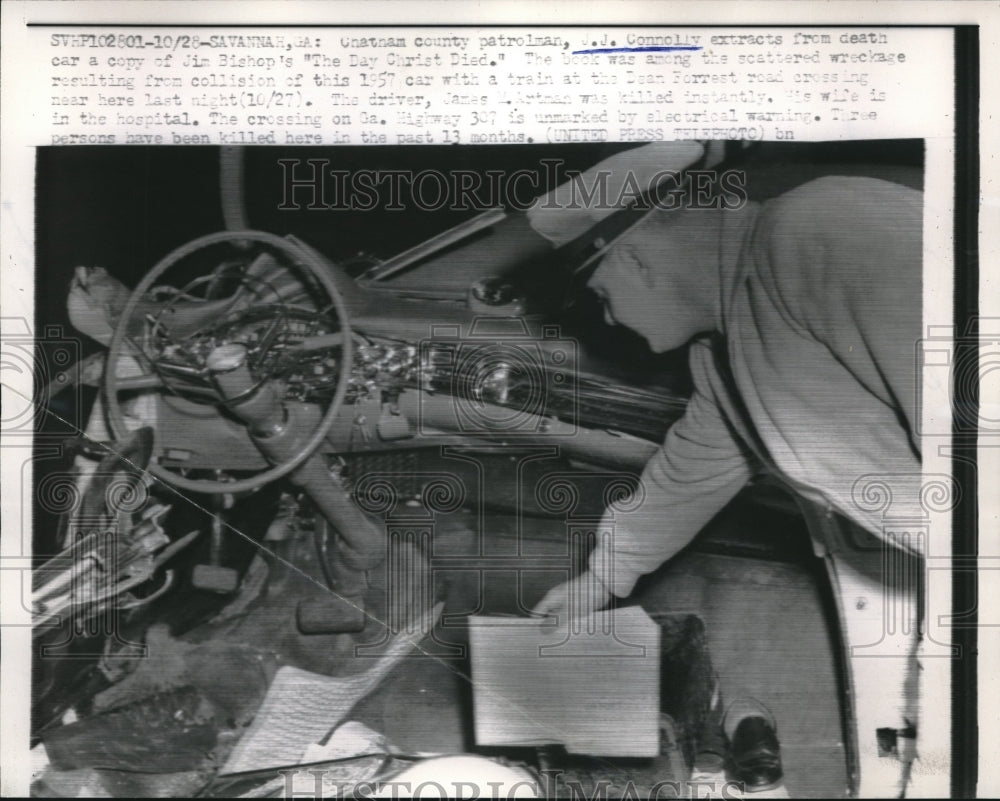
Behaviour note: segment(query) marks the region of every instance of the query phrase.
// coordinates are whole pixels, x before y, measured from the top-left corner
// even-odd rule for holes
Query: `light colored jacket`
[[[601,529],[613,531],[591,555],[591,569],[616,595],[627,596],[640,575],[652,571],[686,545],[761,467],[773,471],[807,497],[840,512],[876,535],[882,535],[881,505],[871,493],[892,492],[894,504],[912,505],[917,516],[922,477],[917,414],[917,347],[922,331],[922,192],[870,178],[828,177],[812,181],[762,205],[750,204],[738,212],[723,214],[718,249],[723,292],[718,331],[692,343],[690,354],[694,391],[683,417],[670,429],[663,445],[646,466],[642,476],[643,502],[631,513],[607,511]]]

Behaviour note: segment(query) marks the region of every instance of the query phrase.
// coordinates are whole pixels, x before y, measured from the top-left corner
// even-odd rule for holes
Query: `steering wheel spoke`
[[[118,438],[127,433],[120,395],[127,391],[159,390],[189,403],[213,402],[252,427],[261,410],[260,398],[270,397],[275,406],[271,415],[284,416],[284,399],[316,401],[309,389],[319,384],[330,401],[309,436],[297,431],[291,453],[260,447],[273,466],[259,473],[232,481],[192,478],[152,460],[148,469],[155,477],[175,487],[201,493],[229,493],[253,490],[295,471],[319,447],[334,422],[347,392],[353,365],[352,339],[345,306],[328,265],[308,248],[266,232],[234,231],[212,234],[193,241],[168,254],[138,284],[126,304],[109,345],[104,380],[105,403],[110,431]],[[202,272],[175,290],[160,285],[167,271],[188,272],[201,266]],[[216,356],[235,345],[240,353],[240,365],[219,365]],[[139,375],[126,375],[119,367],[131,359]],[[203,267],[209,254],[216,258],[215,269]],[[339,347],[339,358],[330,357],[329,348]],[[250,397],[258,398],[253,408],[243,402]],[[299,415],[296,420],[312,420],[312,415]]]

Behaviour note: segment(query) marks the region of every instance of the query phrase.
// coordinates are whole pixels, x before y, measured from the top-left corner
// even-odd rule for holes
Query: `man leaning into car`
[[[761,467],[778,475],[803,496],[835,510],[877,535],[883,534],[881,517],[860,507],[851,496],[859,476],[898,476],[900,499],[919,490],[921,459],[916,429],[914,344],[920,338],[922,192],[872,178],[824,177],[762,204],[748,203],[741,209],[654,211],[611,248],[587,284],[604,302],[606,319],[644,335],[653,351],[668,351],[689,344],[694,391],[686,409],[642,474],[646,501],[631,514],[615,513],[612,540],[604,540],[591,556],[589,571],[574,580],[584,594],[568,593],[568,584],[553,589],[535,608],[546,615],[567,612],[568,597],[591,599],[584,606],[601,609],[613,595],[627,597],[637,580],[677,554]]]
[[[762,469],[777,475],[800,495],[842,515],[878,537],[885,538],[881,514],[858,502],[858,487],[866,478],[891,481],[892,504],[920,516],[921,457],[917,425],[915,344],[921,337],[922,192],[873,178],[824,177],[762,204],[748,203],[740,210],[707,209],[654,210],[612,246],[587,284],[603,300],[607,322],[628,326],[646,338],[653,352],[689,345],[693,392],[688,405],[642,473],[645,501],[630,513],[606,511],[587,571],[550,591],[534,609],[548,620],[590,615],[615,597],[629,597],[638,578],[672,558]],[[865,666],[867,686],[877,690],[876,706],[869,710],[877,725],[913,730],[919,629],[904,622],[886,647],[905,659],[900,668],[871,674],[872,659]],[[917,615],[915,593],[903,599],[904,614]]]

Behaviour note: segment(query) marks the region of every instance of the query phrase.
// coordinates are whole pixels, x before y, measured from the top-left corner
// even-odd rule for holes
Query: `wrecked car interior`
[[[563,643],[529,614],[548,590],[584,569],[603,510],[628,507],[644,465],[684,410],[692,387],[685,350],[654,354],[639,336],[604,321],[600,302],[571,277],[629,223],[626,210],[560,248],[536,234],[522,209],[354,209],[315,205],[312,169],[528,170],[542,176],[557,155],[561,179],[630,147],[590,144],[575,146],[368,148],[39,148],[38,165],[36,331],[43,332],[45,410],[34,433],[31,737],[37,796],[353,797],[362,782],[372,797],[391,780],[493,782],[509,797],[585,794],[691,797],[691,781],[712,767],[731,779],[740,757],[718,716],[732,699],[754,699],[770,757],[761,786],[781,780],[793,797],[849,797],[866,789],[869,728],[849,655],[844,596],[816,528],[850,548],[867,536],[845,518],[831,518],[772,475],[760,474],[679,554],[614,603],[620,634],[611,653],[545,660],[538,672],[516,666],[515,649]],[[726,145],[711,156],[746,171],[750,197],[762,201],[821,175],[868,175],[921,188],[921,142]],[[874,755],[902,765],[905,733]],[[654,663],[626,658],[638,645],[656,652]]]

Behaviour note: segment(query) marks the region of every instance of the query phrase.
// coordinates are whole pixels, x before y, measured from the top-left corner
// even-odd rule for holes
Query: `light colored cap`
[[[670,173],[678,173],[696,163],[705,153],[705,145],[696,141],[672,141],[652,143],[615,154],[538,198],[527,212],[528,221],[534,229],[557,246],[561,246],[581,235],[598,222],[637,199],[637,192],[646,193]]]

